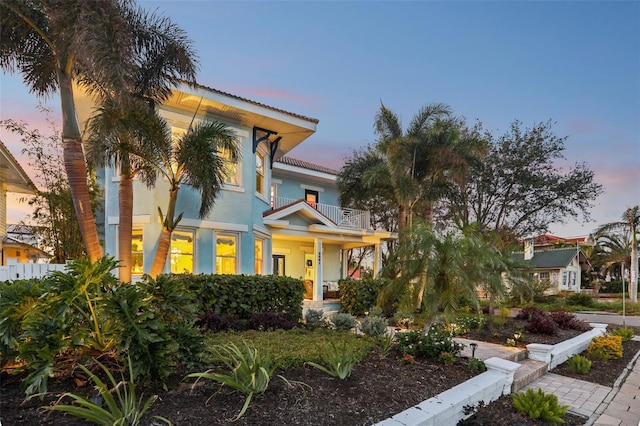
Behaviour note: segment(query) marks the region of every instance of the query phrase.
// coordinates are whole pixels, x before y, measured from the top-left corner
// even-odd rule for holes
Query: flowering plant
[[[407,354],[403,357],[402,362],[405,364],[414,364],[415,362],[415,357],[409,354]]]
[[[450,333],[440,326],[432,326],[426,335],[422,330],[413,330],[405,332],[401,332],[396,335],[397,344],[396,347],[402,355],[409,354],[417,358],[437,358],[443,352],[447,352],[454,356],[458,355],[465,346],[454,341]]]

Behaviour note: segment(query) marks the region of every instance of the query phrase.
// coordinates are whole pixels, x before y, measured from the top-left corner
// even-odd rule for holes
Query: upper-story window
[[[317,208],[317,204],[319,203],[319,192],[314,190],[306,189],[305,190],[305,200],[311,207],[316,208]]]
[[[239,170],[240,168],[238,162],[232,160],[228,151],[222,150],[219,155],[224,159],[225,179],[225,183],[231,185],[238,186],[240,185]]]
[[[265,170],[265,166],[264,164],[265,158],[264,154],[257,150],[256,155],[256,192],[261,195],[266,196],[266,187]]]

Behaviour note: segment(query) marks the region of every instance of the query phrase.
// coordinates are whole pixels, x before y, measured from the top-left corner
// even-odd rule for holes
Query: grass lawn
[[[332,350],[331,342],[340,348],[345,342],[351,347],[358,362],[366,357],[377,345],[377,341],[373,338],[356,334],[352,332],[347,332],[324,329],[311,330],[299,329],[292,330],[278,330],[266,332],[262,331],[224,332],[207,334],[207,343],[211,346],[233,343],[242,348],[244,340],[261,353],[269,353],[282,369],[301,366],[308,361],[323,363],[323,355]],[[212,364],[216,362],[215,355],[210,360]]]

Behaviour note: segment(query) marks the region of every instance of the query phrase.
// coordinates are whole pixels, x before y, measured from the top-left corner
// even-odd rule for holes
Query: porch
[[[318,203],[305,202],[310,206],[332,221],[338,228],[355,229],[371,229],[370,218],[370,212],[366,211],[344,208],[338,206]],[[301,201],[300,199],[296,199],[281,197],[275,197],[272,202],[272,209],[279,209]]]

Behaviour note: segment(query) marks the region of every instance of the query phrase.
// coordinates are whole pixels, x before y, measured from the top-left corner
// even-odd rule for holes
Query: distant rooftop
[[[286,156],[282,156],[279,160],[275,161],[277,162],[289,165],[319,172],[335,175],[337,176],[339,173],[339,171],[329,168],[311,163]]]

